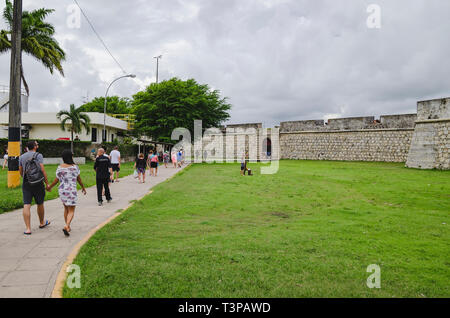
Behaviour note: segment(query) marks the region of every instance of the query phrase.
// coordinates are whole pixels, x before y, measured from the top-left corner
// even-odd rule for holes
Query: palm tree
[[[69,130],[71,133],[71,150],[73,154],[74,149],[73,144],[74,138],[74,134],[80,134],[84,127],[86,131],[89,136],[90,130],[90,119],[88,115],[82,112],[82,108],[76,108],[74,104],[70,105],[70,110],[65,110],[61,111],[57,114],[57,118],[61,121],[61,130],[66,131],[66,126],[70,126]]]
[[[65,53],[55,38],[55,30],[52,24],[45,22],[45,18],[55,10],[42,8],[31,11],[23,11],[22,16],[22,51],[30,55],[39,61],[53,74],[55,68],[64,77],[64,73],[61,62],[65,60]],[[6,0],[6,6],[3,13],[3,17],[9,29],[0,31],[0,53],[5,53],[11,49],[11,37],[13,21],[13,6],[10,0]],[[21,65],[21,77],[28,96],[29,94],[29,87],[25,79],[23,68]]]

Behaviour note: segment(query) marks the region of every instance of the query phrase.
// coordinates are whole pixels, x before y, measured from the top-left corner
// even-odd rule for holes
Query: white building
[[[36,139],[55,140],[63,138],[71,138],[71,133],[66,128],[65,132],[61,130],[60,122],[57,118],[57,113],[22,113],[22,124],[23,136],[30,139]],[[87,113],[91,121],[91,130],[87,133],[84,129],[81,134],[77,135],[81,141],[89,141],[97,144],[102,143],[102,135],[104,120],[104,115],[101,113]],[[106,116],[106,122],[107,142],[111,142],[116,138],[120,140],[125,132],[128,130],[128,122],[108,116]],[[4,113],[0,112],[0,138],[8,138],[8,133],[9,113],[5,112]]]
[[[9,110],[9,87],[4,85],[0,85],[0,112],[8,112]],[[21,105],[22,113],[24,113],[28,112],[28,96],[25,91],[26,90],[22,89],[21,94]]]

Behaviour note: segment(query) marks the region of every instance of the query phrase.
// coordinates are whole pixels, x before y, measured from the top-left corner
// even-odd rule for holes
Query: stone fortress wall
[[[331,119],[326,123],[322,121],[310,121],[282,122],[280,128],[280,146],[282,159],[325,160],[362,161],[406,162],[414,130],[416,115],[408,114],[409,115],[382,116],[379,121],[372,117],[359,117],[353,118]]]
[[[449,134],[450,128],[450,98],[419,102],[418,105],[418,117],[408,159],[406,165],[412,168],[450,170],[450,138]]]
[[[322,120],[311,120],[282,122],[278,128],[264,130],[261,123],[253,124],[231,125],[221,128],[218,134],[213,133],[204,139],[203,146],[206,157],[232,162],[241,160],[243,152],[249,152],[250,160],[272,160],[281,159],[306,160],[367,161],[390,162],[407,162],[408,167],[427,169],[450,169],[450,139],[448,133],[450,129],[450,98],[444,98],[430,101],[418,102],[418,114],[390,115],[385,115],[377,119],[373,116],[335,119],[331,119],[326,123]]]

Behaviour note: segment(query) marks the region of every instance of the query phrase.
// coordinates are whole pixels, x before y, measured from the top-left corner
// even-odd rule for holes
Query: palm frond
[[[33,57],[40,62],[53,74],[55,69],[64,77],[64,71],[61,63],[66,60],[66,54],[54,37],[55,33],[55,29],[53,25],[45,21],[48,16],[55,11],[53,9],[40,8],[32,11],[22,11],[22,51]],[[6,5],[3,12],[3,17],[10,29],[0,31],[0,53],[7,52],[12,47],[8,36],[11,32],[13,16],[13,5],[11,0],[5,0]]]

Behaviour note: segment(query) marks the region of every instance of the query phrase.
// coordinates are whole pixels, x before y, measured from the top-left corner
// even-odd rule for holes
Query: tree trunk
[[[26,90],[27,96],[29,96],[29,87],[26,81],[24,75],[23,66],[22,63],[20,67],[21,69],[21,78],[23,82],[25,90]]]
[[[9,153],[8,164],[8,188],[16,188],[20,185],[19,160],[21,145],[21,126],[22,122],[21,111],[21,74],[22,52],[21,44],[22,34],[22,0],[14,0],[13,13],[13,20],[11,40],[11,53],[10,76],[9,105],[9,116],[8,149]]]
[[[71,131],[71,151],[73,155],[74,149],[74,132],[72,128]]]

